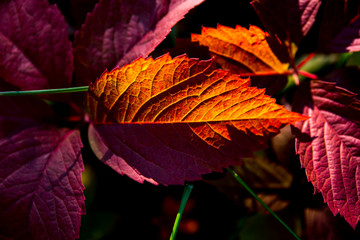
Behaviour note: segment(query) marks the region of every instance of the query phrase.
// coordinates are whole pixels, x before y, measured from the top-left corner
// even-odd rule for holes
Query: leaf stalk
[[[89,87],[90,86],[81,86],[79,87],[62,88],[54,89],[46,89],[36,90],[16,91],[12,91],[0,92],[0,96],[16,96],[35,95],[52,94],[67,93],[84,92],[88,91]]]

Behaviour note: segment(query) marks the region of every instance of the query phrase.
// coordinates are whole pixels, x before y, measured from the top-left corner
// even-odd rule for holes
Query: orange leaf
[[[257,73],[282,73],[286,71],[289,65],[281,62],[275,55],[271,49],[267,41],[268,33],[264,32],[256,26],[250,26],[249,30],[237,25],[235,29],[226,26],[218,25],[217,29],[202,27],[202,35],[192,34],[192,41],[197,41],[201,45],[209,47],[209,51],[215,55],[215,56],[224,68],[232,68],[236,65],[239,73],[250,73],[248,72]],[[231,64],[233,60],[237,64]]]
[[[108,147],[117,154],[124,154],[124,150],[114,149],[114,135],[117,139],[130,138],[121,140],[121,144],[126,145],[128,149],[138,148],[137,144],[141,144],[143,151],[145,147],[150,151],[158,150],[160,144],[165,146],[162,156],[170,149],[176,148],[176,152],[169,153],[167,157],[172,159],[184,152],[193,159],[198,156],[197,152],[206,151],[204,142],[214,151],[218,151],[235,159],[248,155],[255,149],[263,148],[268,138],[278,132],[280,128],[287,124],[308,118],[299,114],[287,111],[284,107],[276,104],[274,99],[264,95],[264,90],[260,90],[250,86],[250,79],[243,79],[224,70],[215,70],[214,60],[204,61],[190,59],[186,56],[180,56],[173,59],[167,54],[155,60],[141,58],[128,65],[103,74],[95,83],[91,85],[87,97],[87,106],[90,117],[95,125],[103,129],[115,124],[114,131],[102,130],[109,140],[105,141]],[[229,165],[229,161],[223,163],[205,164],[208,171]],[[144,157],[147,152],[141,152],[141,157],[151,161],[159,156]],[[203,161],[207,160],[207,155],[202,154]],[[148,137],[155,138],[152,142],[147,141]],[[235,148],[232,140],[239,143]],[[146,177],[155,178],[149,173]],[[185,142],[188,146],[184,149]],[[192,147],[199,145],[190,151]],[[184,161],[185,157],[178,161]],[[207,172],[202,169],[201,173]],[[159,139],[159,143],[154,142]]]
[[[202,27],[202,35],[194,34],[191,37],[193,42],[199,42],[200,45],[208,47],[211,54],[219,65],[224,69],[228,69],[233,73],[243,76],[253,76],[252,80],[252,84],[260,88],[266,88],[266,93],[271,95],[281,90],[287,83],[287,73],[288,64],[282,62],[287,62],[289,59],[287,47],[283,45],[276,39],[269,36],[269,34],[254,26],[250,26],[249,30],[240,26],[234,28],[218,25],[217,29]],[[280,61],[277,56],[282,56]],[[275,54],[272,49],[276,50]]]

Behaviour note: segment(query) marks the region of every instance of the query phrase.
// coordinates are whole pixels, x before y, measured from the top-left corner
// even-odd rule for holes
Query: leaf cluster
[[[219,25],[215,28],[203,27],[200,34],[191,34],[191,40],[179,41],[176,49],[155,59],[149,56],[169,33],[174,25],[204,0],[134,1],[101,0],[97,2],[73,0],[69,2],[71,10],[86,9],[81,13],[63,15],[57,6],[45,0],[12,1],[0,1],[0,89],[3,95],[10,91],[20,91],[85,87],[86,93],[61,94],[30,96],[0,96],[0,239],[74,239],[79,237],[81,215],[85,214],[84,191],[81,174],[84,170],[82,154],[83,140],[80,136],[80,129],[86,129],[87,140],[98,159],[122,175],[126,175],[137,182],[168,185],[200,180],[202,175],[231,166],[240,166],[238,173],[261,182],[274,178],[283,184],[275,184],[276,188],[288,187],[292,179],[282,167],[263,159],[248,160],[255,152],[266,148],[285,125],[292,124],[292,132],[295,136],[295,148],[308,179],[322,196],[334,215],[339,213],[355,229],[360,219],[360,103],[355,78],[360,72],[356,52],[360,50],[360,4],[356,1],[287,0],[283,1],[255,0],[250,3],[269,32],[251,25],[247,28],[239,26],[231,27]],[[292,113],[270,96],[282,100],[291,98]],[[336,70],[326,75],[321,71],[330,66],[331,57],[335,58]],[[260,182],[260,188],[272,187],[270,183],[264,186]],[[189,58],[186,54],[203,59]]]

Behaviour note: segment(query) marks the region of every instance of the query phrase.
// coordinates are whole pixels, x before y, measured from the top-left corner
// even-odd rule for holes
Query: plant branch
[[[178,213],[177,214],[173,227],[172,234],[171,232],[170,240],[174,240],[176,236],[181,218],[183,213],[188,199],[193,188],[193,185],[189,184],[186,184],[185,186],[183,195],[181,201]]]
[[[37,90],[17,91],[12,91],[0,92],[0,96],[15,96],[34,95],[53,94],[65,93],[69,93],[82,92],[88,91],[89,86],[82,86],[80,87],[61,88],[55,89],[45,89]]]
[[[229,168],[228,170],[235,178],[250,194],[266,209],[285,227],[297,240],[301,240],[300,237],[296,235],[288,225],[286,225],[286,223],[282,221],[280,217],[275,213],[259,198],[252,190],[238,175],[235,171]]]

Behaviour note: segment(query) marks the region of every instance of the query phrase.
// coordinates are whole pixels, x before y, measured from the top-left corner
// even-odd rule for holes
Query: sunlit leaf
[[[143,175],[163,184],[176,184],[181,183],[185,180],[195,180],[200,178],[200,174],[207,173],[239,162],[240,157],[249,156],[254,151],[265,147],[267,139],[277,133],[281,127],[296,121],[306,119],[304,116],[287,111],[284,107],[277,105],[274,100],[264,94],[264,90],[260,90],[250,86],[250,80],[241,78],[226,71],[216,70],[213,61],[200,61],[183,56],[172,59],[169,55],[165,55],[155,60],[141,58],[128,65],[110,72],[106,72],[90,87],[87,99],[87,107],[95,129],[99,134],[111,153],[122,159]]]
[[[287,70],[288,64],[282,64],[271,49],[266,39],[267,33],[255,26],[251,26],[247,29],[237,25],[235,29],[226,26],[218,25],[217,29],[203,27],[201,35],[196,34],[192,34],[192,41],[197,41],[201,45],[209,47],[209,51],[217,57],[228,59],[236,62],[236,64],[231,64],[231,62],[226,61],[223,66],[228,69],[231,69],[233,65],[238,68],[237,73],[243,73],[281,73]]]
[[[251,26],[247,29],[237,25],[235,29],[226,26],[218,25],[217,29],[202,27],[202,34],[191,34],[192,41],[199,42],[200,45],[208,47],[210,52],[215,58],[216,62],[223,68],[229,70],[233,73],[243,76],[253,76],[252,78],[255,82],[255,86],[263,88],[263,87],[267,87],[267,94],[272,94],[282,89],[285,85],[288,77],[280,75],[286,72],[288,64],[280,61],[273,51],[269,44],[269,40],[270,36],[257,27]],[[276,45],[280,48],[280,44]]]

